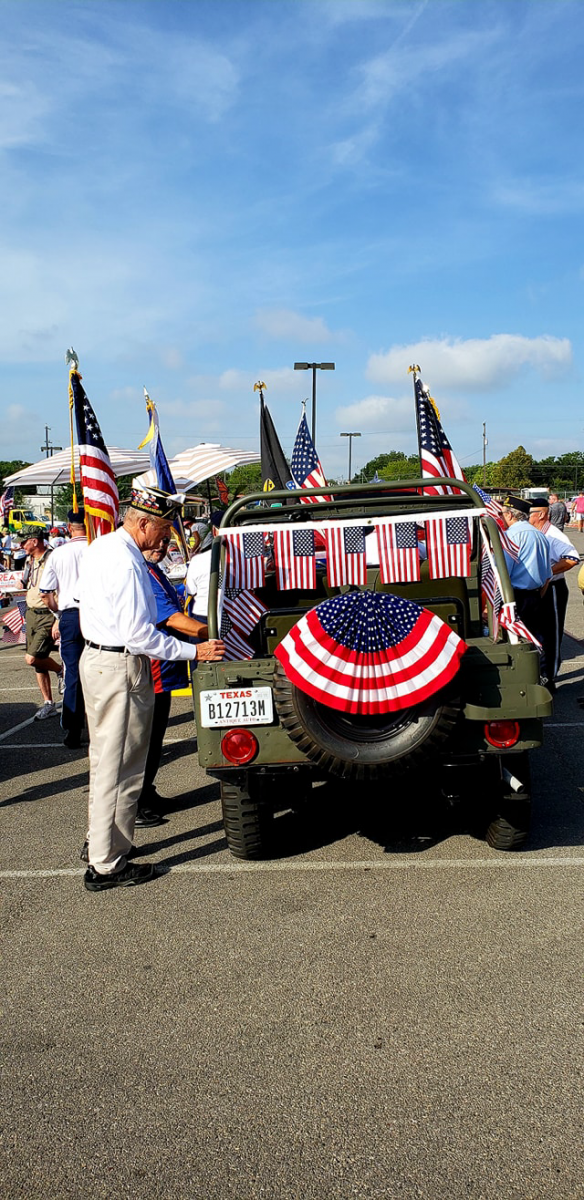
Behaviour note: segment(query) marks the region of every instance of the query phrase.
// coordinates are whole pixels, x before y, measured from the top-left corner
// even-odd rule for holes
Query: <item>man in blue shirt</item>
[[[505,551],[510,580],[515,594],[517,613],[531,633],[544,645],[551,635],[549,609],[542,603],[552,577],[550,547],[545,535],[529,523],[530,503],[518,497],[509,496],[503,503],[502,512],[509,538],[517,547],[517,558]]]
[[[173,661],[151,660],[155,697],[152,729],[142,791],[138,799],[136,826],[152,827],[161,824],[164,819],[160,811],[162,801],[156,790],[155,780],[160,764],[163,742],[170,713],[172,691],[188,686],[188,673],[186,661],[180,660]],[[167,553],[165,549],[144,552],[157,609],[157,627],[184,641],[195,640],[205,642],[208,638],[207,625],[186,615],[183,611],[178,592],[158,565]]]

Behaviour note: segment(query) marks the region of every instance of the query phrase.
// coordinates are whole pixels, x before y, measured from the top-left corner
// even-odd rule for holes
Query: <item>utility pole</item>
[[[483,488],[487,487],[486,486],[486,449],[488,444],[488,440],[486,434],[486,422],[483,422]]]
[[[62,450],[62,447],[54,445],[49,441],[48,435],[51,427],[45,426],[45,443],[40,448],[41,452],[45,453],[47,459],[52,456],[54,452]]]
[[[49,437],[50,427],[45,425],[45,444],[40,447],[41,452],[45,453],[47,460],[52,456],[54,452],[62,450],[62,447],[54,445],[49,441]],[[50,489],[51,505],[51,525],[53,525],[54,519],[54,485],[51,481]]]

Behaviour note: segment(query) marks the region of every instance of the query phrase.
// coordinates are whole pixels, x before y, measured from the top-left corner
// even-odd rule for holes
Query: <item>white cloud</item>
[[[553,178],[549,180],[528,178],[499,184],[492,192],[494,203],[532,215],[555,215],[581,212],[584,204],[584,185],[580,179]]]
[[[486,391],[503,384],[525,367],[531,367],[547,378],[566,372],[572,364],[572,347],[569,339],[545,335],[533,338],[510,334],[496,334],[487,339],[428,339],[413,344],[393,346],[389,351],[372,355],[368,362],[366,374],[374,382],[389,385],[403,380],[409,366],[416,363],[420,365],[423,376],[435,392],[438,388],[456,388]]]
[[[160,353],[161,360],[164,366],[170,370],[180,370],[184,365],[184,357],[181,351],[178,347],[170,345],[161,348]]]
[[[385,396],[371,395],[351,405],[340,407],[336,410],[335,417],[337,424],[348,431],[357,430],[362,431],[383,429],[388,435],[398,432],[411,432],[415,419],[413,401],[413,397],[397,399]]]
[[[254,320],[255,324],[262,332],[275,339],[290,340],[311,344],[331,342],[340,336],[328,329],[323,317],[308,317],[288,309],[261,309],[256,311]]]

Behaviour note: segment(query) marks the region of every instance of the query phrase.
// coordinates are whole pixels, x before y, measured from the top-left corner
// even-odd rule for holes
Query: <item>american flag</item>
[[[97,536],[110,532],[116,528],[119,514],[119,498],[114,474],[97,419],[82,385],[80,374],[73,369],[70,373],[70,403],[74,409],[78,435],[81,484],[85,509],[92,519],[92,523]]]
[[[431,579],[445,578],[449,576],[467,577],[470,573],[470,564],[471,544],[468,518],[452,516],[426,520],[428,562]]]
[[[502,627],[518,636],[530,641],[541,650],[541,644],[535,636],[527,627],[521,619],[517,616],[515,603],[502,605],[499,620]]]
[[[260,532],[238,532],[225,535],[226,552],[225,557],[225,582],[227,587],[245,590],[258,588],[263,586],[265,581],[265,569],[264,554],[265,550],[264,535]]]
[[[288,679],[302,691],[329,708],[356,714],[382,714],[418,705],[446,685],[457,672],[466,644],[446,623],[426,609],[390,593],[363,591],[349,593],[326,600],[314,608],[294,626],[274,651]]]
[[[513,559],[517,562],[519,554],[518,548],[507,534],[507,527],[503,515],[504,510],[500,502],[491,497],[485,492],[476,483],[472,486],[484,503],[488,514],[494,519],[500,530],[500,538],[504,548]]]
[[[415,379],[415,396],[418,426],[421,472],[423,477],[445,476],[465,481],[465,476],[447,438],[426,387],[420,379]],[[446,485],[424,486],[423,490],[425,494],[443,495],[448,494],[460,494],[460,490]]]
[[[282,590],[297,588],[316,588],[315,536],[312,530],[302,530],[286,529],[275,531],[273,543],[278,588]]]
[[[244,636],[237,631],[231,619],[224,612],[222,617],[220,635],[225,644],[225,660],[244,660],[251,659],[254,653],[254,649]]]
[[[420,562],[418,550],[417,528],[415,522],[380,523],[376,527],[378,544],[381,579],[383,583],[408,582],[420,580]]]
[[[499,578],[494,561],[488,547],[484,543],[481,558],[481,588],[485,599],[492,609],[492,633],[493,641],[497,640],[499,628],[499,617],[502,604],[502,596]],[[487,537],[483,532],[483,538]]]
[[[26,601],[19,601],[3,613],[1,618],[4,624],[15,636],[19,635],[25,624],[26,612]]]
[[[0,498],[0,515],[4,521],[8,518],[11,511],[14,506],[14,486],[8,486]]]
[[[267,607],[252,591],[233,588],[229,588],[224,590],[223,611],[231,620],[238,631],[244,633],[252,633],[263,613],[268,611]]]
[[[291,460],[291,470],[295,486],[300,488],[325,487],[327,482],[314,445],[309,432],[305,413],[303,413],[299,424]],[[303,497],[301,503],[318,503],[330,500],[329,496],[321,495]]]
[[[367,578],[367,574],[364,529],[360,527],[334,527],[324,530],[327,550],[327,575],[330,586],[340,586],[344,584],[365,585]]]

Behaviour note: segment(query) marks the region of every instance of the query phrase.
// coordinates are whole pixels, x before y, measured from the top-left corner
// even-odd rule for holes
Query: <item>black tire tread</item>
[[[291,739],[313,763],[325,772],[346,780],[369,781],[402,774],[413,766],[420,766],[435,756],[452,733],[460,713],[460,699],[452,694],[450,699],[444,699],[438,720],[427,739],[404,757],[377,764],[362,764],[353,760],[344,760],[316,744],[304,728],[294,705],[295,686],[287,678],[281,664],[276,662],[273,683],[274,704],[282,725]]]
[[[273,814],[268,805],[252,798],[246,789],[224,780],[220,784],[221,799],[224,829],[229,849],[234,857],[246,860],[255,860],[264,858],[270,851]]]

